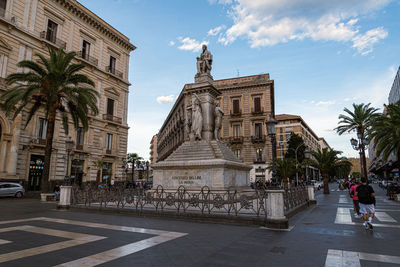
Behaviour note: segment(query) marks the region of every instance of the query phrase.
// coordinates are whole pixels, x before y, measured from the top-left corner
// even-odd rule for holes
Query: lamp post
[[[288,150],[292,150],[295,151],[296,168],[296,187],[298,184],[298,159],[297,155],[298,153],[298,149],[303,146],[305,146],[305,143],[301,143],[300,145],[295,148],[297,149],[289,148],[288,149]],[[307,148],[306,148],[304,152],[305,157],[308,158],[310,153]]]
[[[148,182],[149,176],[149,161],[146,161],[145,163],[147,171],[146,178],[146,182]]]
[[[69,160],[70,152],[71,152],[74,145],[74,141],[69,136],[68,140],[65,141],[67,156],[66,170],[65,181],[66,185],[70,185],[69,168]]]
[[[366,165],[365,152],[365,146],[368,145],[368,142],[364,137],[360,130],[357,130],[357,136],[358,140],[352,137],[350,141],[353,148],[355,150],[359,151],[360,157],[360,159],[361,173],[363,177],[368,178],[367,173]]]
[[[275,167],[276,153],[276,136],[275,127],[277,123],[277,122],[272,115],[266,122],[268,135],[269,136],[271,140],[272,150],[272,184],[275,185],[276,185],[277,181],[276,180],[276,171]]]

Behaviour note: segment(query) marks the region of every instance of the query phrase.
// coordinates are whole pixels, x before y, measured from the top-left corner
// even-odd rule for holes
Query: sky
[[[354,157],[359,154],[352,148],[349,141],[355,134],[338,136],[334,130],[345,107],[351,108],[353,103],[368,103],[382,110],[383,104],[388,102],[388,95],[400,62],[400,0],[180,0],[80,0],[80,2],[128,37],[137,49],[131,53],[129,79],[131,83],[129,99],[128,118],[129,127],[128,152],[136,152],[145,159],[149,159],[149,150],[151,137],[158,132],[184,85],[193,82],[196,71],[196,57],[200,54],[201,44],[206,43],[213,56],[213,67],[212,74],[215,80],[243,76],[269,73],[275,84],[275,101],[276,114],[299,114],[319,137],[324,137],[333,149],[343,151],[343,156]]]

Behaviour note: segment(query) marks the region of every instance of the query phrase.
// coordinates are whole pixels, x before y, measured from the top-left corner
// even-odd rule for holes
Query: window
[[[233,137],[240,137],[241,135],[241,125],[239,124],[234,124],[232,127],[233,133]]]
[[[109,183],[111,181],[112,173],[112,163],[108,162],[104,162],[102,168],[102,182],[105,183]]]
[[[107,115],[109,115],[113,116],[114,114],[114,100],[109,98],[107,100]]]
[[[56,41],[57,29],[58,25],[56,23],[49,19],[48,22],[46,34],[46,40],[51,41],[49,42],[55,43]]]
[[[292,127],[286,127],[285,130],[285,132],[289,133],[293,131]]]
[[[106,148],[107,150],[111,150],[112,148],[112,139],[113,135],[108,133],[107,132],[106,141]]]
[[[256,158],[258,162],[259,160],[259,162],[263,160],[262,157],[263,159],[263,149],[259,148],[257,149],[256,150]]]
[[[238,99],[234,99],[232,100],[233,112],[235,114],[239,114],[240,112],[240,100]]]
[[[261,112],[261,97],[254,97],[253,102],[254,100],[254,112]]]
[[[85,40],[83,40],[82,47],[82,58],[85,58],[83,59],[87,60],[89,59],[90,51],[90,46],[91,44]]]
[[[236,149],[235,151],[234,149],[234,155],[235,153],[236,157],[240,158],[241,154],[241,150],[240,149]]]
[[[254,136],[258,138],[261,138],[263,135],[263,124],[261,123],[255,123],[254,128]]]
[[[0,17],[4,17],[5,15],[6,8],[7,2],[7,0],[0,0]]]
[[[38,128],[37,137],[40,139],[46,139],[47,124],[47,120],[46,120],[43,118],[39,118],[38,124]]]
[[[77,145],[81,145],[80,146],[84,144],[84,132],[83,127],[79,127],[77,130],[77,136],[76,141],[77,139]]]
[[[108,71],[112,73],[116,73],[115,72],[116,58],[112,56],[110,56],[109,63],[109,67]]]

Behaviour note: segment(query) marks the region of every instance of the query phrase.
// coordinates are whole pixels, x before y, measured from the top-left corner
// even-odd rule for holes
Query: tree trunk
[[[324,173],[326,172],[322,173],[322,175],[324,183],[324,194],[330,194],[329,185],[329,178],[328,173]]]
[[[131,172],[132,178],[132,182],[134,182],[134,169],[135,167],[134,166],[135,162],[133,162],[132,165],[132,174]]]
[[[52,104],[50,107],[48,117],[47,123],[46,140],[45,154],[44,163],[44,168],[42,176],[41,187],[41,191],[45,193],[49,192],[50,189],[49,186],[50,171],[51,159],[52,152],[53,138],[55,126],[56,110],[56,104]]]

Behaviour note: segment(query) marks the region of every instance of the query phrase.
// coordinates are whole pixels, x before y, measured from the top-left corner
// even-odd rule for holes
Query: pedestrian
[[[56,197],[56,201],[58,201],[60,196],[60,186],[57,184],[59,183],[57,183],[54,188],[53,191]]]
[[[353,184],[351,188],[350,189],[350,193],[349,191],[351,198],[352,196],[353,201],[354,217],[357,218],[361,218],[361,216],[359,208],[359,199],[357,195],[355,193],[358,186],[358,182],[357,180],[353,180]]]
[[[373,229],[372,222],[373,217],[374,219],[375,208],[374,204],[375,202],[375,198],[376,194],[371,186],[367,184],[367,178],[363,177],[362,177],[361,181],[361,185],[359,185],[356,189],[356,196],[358,196],[359,201],[360,213],[362,213],[363,214],[364,226],[366,229]]]

